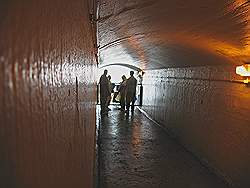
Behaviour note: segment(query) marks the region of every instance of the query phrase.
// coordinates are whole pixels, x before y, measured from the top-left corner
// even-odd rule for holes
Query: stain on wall
[[[95,100],[96,64],[94,43],[95,37],[94,27],[90,21],[89,14],[92,1],[77,0],[73,1],[61,0],[27,0],[23,1],[13,0],[0,1],[0,122],[0,188],[50,188],[60,187],[89,188],[93,187],[93,171],[95,132]]]
[[[217,173],[222,176],[231,184],[237,188],[246,188],[250,187],[249,175],[250,173],[250,122],[249,114],[250,110],[250,88],[243,84],[236,82],[242,78],[235,75],[235,67],[229,65],[209,66],[182,68],[173,68],[147,71],[144,77],[144,91],[149,91],[150,95],[144,94],[143,109],[158,122],[188,149],[192,152]]]

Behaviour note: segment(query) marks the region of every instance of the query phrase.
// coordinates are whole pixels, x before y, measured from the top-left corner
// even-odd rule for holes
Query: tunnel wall
[[[89,12],[91,11],[92,0],[87,1],[81,0],[70,1],[64,0],[27,0],[23,1],[13,0],[0,1],[0,122],[0,188],[62,188],[66,187],[83,188],[93,188],[93,171],[95,131],[95,106],[96,92],[94,87],[96,80],[96,71],[94,26],[90,22]]]
[[[212,170],[222,177],[230,184],[238,188],[245,188],[250,187],[249,175],[250,173],[250,121],[249,117],[250,107],[250,88],[243,84],[236,81],[243,78],[235,76],[235,67],[229,65],[221,66],[208,66],[184,68],[173,68],[147,71],[144,77],[144,91],[143,109],[154,119],[182,144]]]

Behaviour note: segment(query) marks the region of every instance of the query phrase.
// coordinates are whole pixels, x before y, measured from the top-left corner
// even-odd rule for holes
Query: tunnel
[[[0,7],[0,179],[0,188],[62,188],[66,187],[85,188],[105,188],[110,186],[99,183],[102,173],[103,155],[107,155],[106,160],[111,160],[108,155],[115,139],[134,137],[133,146],[146,142],[151,143],[141,152],[152,153],[144,164],[137,155],[136,162],[139,166],[127,171],[131,178],[135,173],[141,178],[137,181],[118,173],[119,179],[109,187],[143,187],[147,188],[164,187],[180,187],[205,188],[199,178],[180,170],[175,171],[182,164],[197,175],[205,173],[208,180],[212,177],[218,181],[217,187],[250,188],[250,72],[250,2],[246,0],[208,0],[204,1],[194,0],[187,1],[179,0],[78,0],[71,1],[63,0],[0,0]],[[131,68],[136,72],[143,72],[143,95],[141,103],[136,109],[134,117],[125,118],[112,108],[108,117],[101,118],[97,101],[98,69],[118,66]],[[123,160],[127,160],[129,146],[122,139],[121,144],[125,154],[121,156]],[[176,162],[176,166],[165,163],[171,153]],[[143,172],[139,168],[147,168],[149,175],[141,179]],[[153,162],[165,169],[155,169],[149,165]],[[150,175],[159,177],[165,175],[168,179],[150,179]],[[137,137],[139,133],[147,135],[142,141]],[[130,165],[123,161],[123,168]],[[138,152],[139,148],[135,147],[132,152]],[[185,179],[192,183],[185,185]],[[118,160],[111,163],[120,165]],[[146,182],[154,182],[145,186]],[[107,172],[111,177],[113,172]],[[171,149],[166,148],[171,145]]]

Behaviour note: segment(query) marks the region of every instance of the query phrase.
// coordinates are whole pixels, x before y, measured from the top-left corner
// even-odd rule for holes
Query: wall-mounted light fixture
[[[250,64],[246,63],[248,64],[246,64],[239,66],[236,67],[236,74],[237,74],[245,78],[243,82],[246,84],[250,84]]]

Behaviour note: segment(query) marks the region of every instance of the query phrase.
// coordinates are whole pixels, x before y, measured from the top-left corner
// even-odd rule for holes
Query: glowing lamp
[[[249,84],[250,83],[250,79],[248,78],[243,81],[245,84]]]
[[[245,65],[237,66],[236,69],[236,74],[237,74],[244,77],[250,77],[250,64],[243,64]]]
[[[246,80],[245,78],[244,83],[249,84],[250,82],[250,64],[243,64],[245,65],[237,66],[236,69],[236,74],[237,74],[243,77],[246,77]]]

